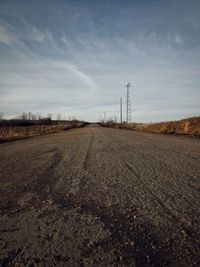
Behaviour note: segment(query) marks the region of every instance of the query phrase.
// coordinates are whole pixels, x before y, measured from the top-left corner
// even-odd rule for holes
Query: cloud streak
[[[44,32],[35,27],[33,27],[32,32],[35,39],[36,40],[39,42],[43,42],[44,40],[51,39],[52,37],[50,33],[48,32]]]
[[[98,86],[97,85],[90,76],[89,76],[78,68],[76,65],[62,62],[52,64],[56,67],[58,67],[64,70],[69,71],[74,74],[77,78],[84,82],[89,88],[92,92],[93,91],[97,90]]]
[[[1,25],[0,26],[0,43],[7,44],[5,45],[11,46],[16,39],[16,38],[5,26]]]

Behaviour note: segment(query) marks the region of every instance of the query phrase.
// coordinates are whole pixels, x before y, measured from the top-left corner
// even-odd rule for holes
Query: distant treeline
[[[53,125],[69,123],[75,123],[80,121],[75,119],[69,120],[62,120],[62,118],[60,114],[57,115],[57,119],[55,120],[52,119],[52,114],[50,113],[46,115],[48,116],[42,116],[42,115],[38,113],[34,114],[30,112],[26,113],[24,112],[20,115],[19,115],[13,119],[5,119],[1,118],[0,121],[0,127],[10,127],[14,126],[18,127],[23,126],[29,126],[48,125]]]

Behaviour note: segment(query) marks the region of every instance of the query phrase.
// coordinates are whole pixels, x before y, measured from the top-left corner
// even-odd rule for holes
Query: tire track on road
[[[92,132],[89,142],[88,146],[85,153],[83,154],[85,154],[82,160],[81,161],[78,171],[74,172],[72,172],[71,179],[69,194],[70,195],[75,195],[79,192],[82,187],[84,187],[84,179],[87,171],[87,167],[90,153],[93,142],[94,137]]]
[[[133,173],[134,177],[135,177],[140,180],[140,185],[138,183],[138,185],[141,189],[141,190],[145,191],[148,196],[155,202],[160,206],[162,207],[165,212],[165,215],[167,215],[173,223],[175,221],[177,225],[181,225],[182,229],[187,236],[190,240],[195,246],[199,245],[200,241],[199,240],[199,233],[194,231],[193,227],[191,226],[194,222],[189,221],[185,218],[180,218],[178,213],[177,215],[176,212],[158,197],[152,190],[147,187],[143,180],[138,172],[136,172],[132,165],[129,162],[124,155],[120,155],[122,156],[118,156],[124,163],[127,168],[128,169]],[[119,155],[118,150],[112,145],[109,146],[116,152],[116,155]]]
[[[86,152],[85,158],[83,162],[83,167],[85,171],[87,168],[89,157],[91,150],[92,145],[94,140],[94,132],[92,131],[90,140],[88,148]]]

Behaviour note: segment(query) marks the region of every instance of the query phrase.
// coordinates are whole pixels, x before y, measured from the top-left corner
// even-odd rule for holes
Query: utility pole
[[[130,91],[129,89],[131,85],[129,81],[125,86],[127,89],[127,101],[126,105],[127,103],[126,116],[126,121],[127,123],[131,122],[131,106],[130,95]]]
[[[122,127],[122,97],[120,97],[120,121]]]

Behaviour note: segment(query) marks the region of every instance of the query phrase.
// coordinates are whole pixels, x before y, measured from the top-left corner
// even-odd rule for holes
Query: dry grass
[[[193,118],[189,118],[177,121],[173,121],[156,123],[149,124],[143,125],[140,128],[140,130],[157,133],[176,134],[181,134],[193,136],[200,136],[200,117],[191,117]]]
[[[74,128],[83,126],[85,124],[81,122],[76,122],[78,123],[74,123],[51,125],[44,125],[32,126],[16,127],[10,126],[12,127],[0,127],[0,142],[4,142],[17,140],[21,139],[28,138],[36,136],[49,134],[67,130]]]
[[[122,125],[108,122],[109,123],[104,123],[103,126],[108,127],[116,128],[120,128],[148,132],[156,133],[175,134],[182,134],[191,136],[200,137],[200,116],[198,117],[194,117],[181,120],[177,121],[159,122],[160,123],[143,124],[139,123],[125,124]]]
[[[116,123],[113,121],[109,121],[100,123],[102,125],[100,126],[106,127],[120,129],[120,128],[127,129],[131,129],[129,130],[136,129],[141,125],[144,125],[140,123],[132,123],[126,124],[128,123],[123,123],[122,125],[118,123]]]

